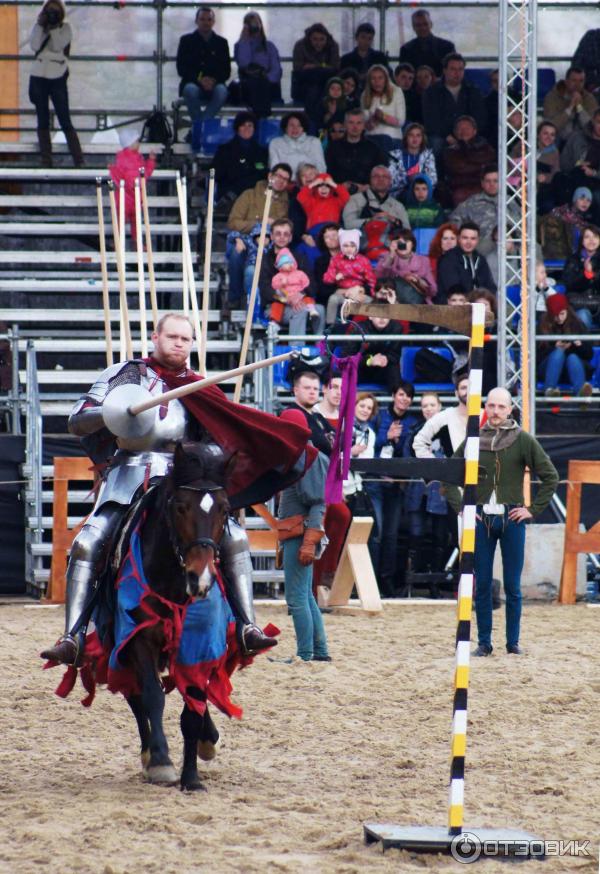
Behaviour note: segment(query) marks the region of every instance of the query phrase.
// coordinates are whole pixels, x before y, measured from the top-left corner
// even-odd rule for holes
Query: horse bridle
[[[214,560],[218,560],[220,549],[219,544],[215,542],[212,538],[206,537],[196,538],[183,546],[179,542],[176,532],[173,527],[171,508],[175,495],[173,495],[167,499],[167,524],[171,545],[181,567],[185,570],[185,558],[189,551],[196,547],[201,547],[213,549]],[[197,485],[193,483],[179,486],[177,488],[191,491],[207,493],[214,492],[222,490],[223,486],[213,485],[207,486],[203,484]]]

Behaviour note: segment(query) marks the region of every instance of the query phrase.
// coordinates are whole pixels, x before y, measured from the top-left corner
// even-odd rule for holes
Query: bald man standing
[[[555,492],[559,477],[554,465],[537,440],[519,427],[512,417],[513,404],[507,389],[497,387],[489,393],[485,406],[487,420],[480,432],[480,464],[485,470],[485,476],[481,476],[477,489],[477,515],[474,563],[475,583],[475,603],[478,631],[478,645],[472,655],[484,657],[492,654],[492,585],[494,554],[499,541],[502,555],[504,588],[506,599],[506,649],[509,654],[523,654],[519,644],[521,609],[521,574],[523,569],[525,544],[525,523],[543,512]],[[541,482],[530,506],[524,505],[523,484],[526,467]],[[447,488],[448,501],[458,514],[461,510],[461,495],[456,485]],[[455,456],[463,457],[464,443],[455,451]]]

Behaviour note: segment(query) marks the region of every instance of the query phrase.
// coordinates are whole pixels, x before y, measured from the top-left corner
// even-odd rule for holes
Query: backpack
[[[160,143],[166,145],[173,141],[173,133],[167,116],[162,112],[158,111],[154,111],[147,117],[142,130],[141,141]]]

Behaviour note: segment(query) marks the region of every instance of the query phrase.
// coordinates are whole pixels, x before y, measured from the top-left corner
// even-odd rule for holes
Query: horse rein
[[[196,547],[210,548],[213,552],[213,560],[218,562],[220,550],[219,544],[215,542],[212,538],[204,537],[197,538],[184,545],[180,544],[175,530],[174,530],[171,513],[171,505],[176,495],[172,495],[167,501],[167,517],[169,536],[173,550],[178,560],[181,567],[185,570],[185,558],[189,551]],[[211,492],[221,491],[223,487],[214,485],[208,486],[191,484],[187,485],[178,486],[178,489],[182,489],[209,494]]]

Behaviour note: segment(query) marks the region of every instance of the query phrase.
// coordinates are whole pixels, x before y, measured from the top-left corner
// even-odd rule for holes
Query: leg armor
[[[69,664],[78,663],[82,654],[87,627],[87,623],[78,630],[76,634],[71,633],[91,595],[106,564],[115,533],[127,507],[112,503],[107,503],[100,508],[83,527],[73,542],[67,572],[65,633],[56,646],[42,653],[43,657]]]
[[[253,602],[252,567],[248,538],[245,532],[234,519],[230,519],[221,540],[221,557],[223,573],[227,596],[237,621],[238,637],[243,648],[247,652],[264,649],[276,645],[277,641],[265,635],[255,623],[255,616]]]

